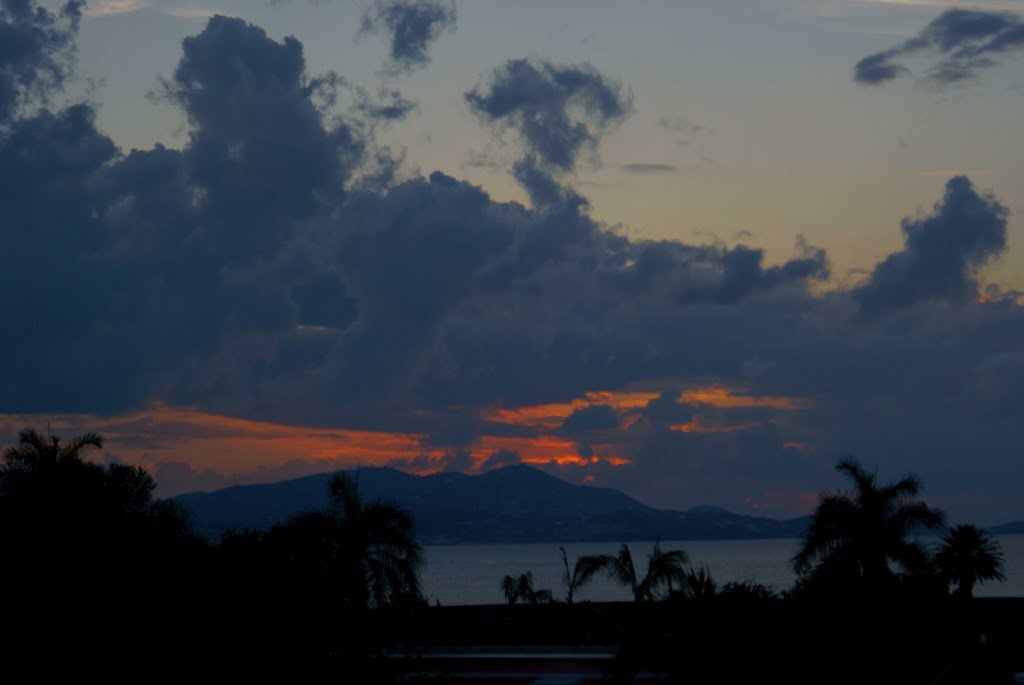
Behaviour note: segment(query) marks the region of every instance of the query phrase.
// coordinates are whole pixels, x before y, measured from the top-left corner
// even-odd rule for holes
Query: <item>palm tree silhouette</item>
[[[551,602],[553,598],[551,591],[546,589],[538,590],[534,589],[532,572],[526,572],[517,578],[507,575],[501,580],[501,588],[509,605],[514,605],[521,599],[525,603],[533,605]]]
[[[357,482],[347,474],[341,473],[332,476],[328,486],[330,508],[326,511],[299,515],[290,521],[289,527],[308,539],[319,539],[321,548],[326,546],[335,558],[329,564],[344,585],[343,594],[359,605],[380,606],[404,600],[423,598],[418,574],[422,564],[422,549],[415,539],[414,521],[410,513],[402,507],[381,501],[366,504],[359,495]]]
[[[519,580],[509,575],[505,575],[502,580],[500,586],[508,604],[512,605],[516,604],[520,596],[519,588],[520,586]]]
[[[986,532],[973,525],[966,524],[953,527],[945,533],[936,555],[935,562],[940,576],[948,583],[956,583],[957,587],[955,594],[961,597],[971,597],[974,585],[989,580],[1005,581],[1005,569],[1001,546]]]
[[[918,475],[910,474],[893,483],[879,485],[876,474],[868,473],[853,456],[839,460],[836,469],[853,481],[853,492],[823,493],[801,547],[791,562],[797,573],[829,585],[841,584],[858,586],[869,592],[877,592],[897,578],[889,565],[893,563],[910,575],[927,573],[929,562],[927,551],[921,544],[907,539],[910,534],[920,528],[936,529],[943,525],[945,514],[916,499],[923,487]]]
[[[643,578],[639,578],[628,545],[623,544],[617,555],[603,555],[596,558],[599,568],[603,569],[613,581],[631,590],[636,601],[660,599],[672,593],[676,584],[681,588],[685,586],[688,557],[684,551],[678,550],[663,552],[659,540],[654,546],[652,553],[648,557],[648,569]]]
[[[702,565],[698,570],[690,569],[687,574],[685,592],[678,593],[673,596],[680,596],[686,599],[693,599],[702,600],[714,598],[719,594],[718,586],[716,582],[708,569]]]
[[[18,444],[4,450],[0,467],[0,498],[6,511],[20,511],[37,525],[42,526],[53,524],[58,520],[64,521],[62,525],[83,525],[86,518],[85,510],[95,514],[96,498],[105,494],[104,481],[107,473],[103,466],[83,459],[81,455],[85,450],[102,448],[103,438],[95,433],[86,433],[63,444],[58,436],[43,437],[36,429],[27,428],[20,431]],[[77,508],[83,509],[76,516],[72,512]]]
[[[571,572],[564,547],[560,547],[564,571],[562,581],[567,591],[567,603],[573,604],[575,595],[585,585],[602,569],[601,558],[596,556],[583,556],[578,558]]]
[[[80,454],[85,450],[102,448],[103,438],[96,433],[87,432],[62,445],[58,436],[43,437],[37,430],[29,428],[20,431],[18,445],[9,447],[4,451],[3,460],[5,465],[4,472],[41,472],[63,465],[77,464],[82,462]]]

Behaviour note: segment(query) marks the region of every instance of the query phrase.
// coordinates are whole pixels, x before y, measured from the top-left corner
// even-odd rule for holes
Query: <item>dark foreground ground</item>
[[[981,599],[937,604],[830,604],[757,600],[594,604],[507,607],[503,606],[436,608],[407,620],[411,660],[424,673],[437,672],[438,655],[454,654],[591,655],[590,670],[599,663],[604,674],[628,682],[637,674],[677,682],[710,683],[759,682],[816,683],[1008,683],[1016,671],[1024,672],[1024,599]],[[616,658],[602,662],[595,657],[610,653]],[[458,674],[458,663],[449,670]]]
[[[576,661],[575,671],[632,682],[639,673],[643,681],[702,683],[1010,683],[1014,672],[1024,672],[1024,599],[982,599],[920,603],[867,603],[713,600],[648,603],[584,603],[573,605],[438,607],[358,611],[334,610],[322,604],[260,601],[219,605],[215,597],[205,597],[203,606],[183,597],[177,602],[148,601],[141,595],[138,602],[27,603],[8,600],[4,610],[3,675],[29,663],[37,674],[70,669],[78,675],[140,676],[230,671],[232,675],[286,673],[292,682],[329,674],[332,682],[530,683],[545,675],[551,683],[592,682],[545,671],[544,663]],[[510,663],[521,672],[506,679],[474,680],[466,672],[496,676]]]

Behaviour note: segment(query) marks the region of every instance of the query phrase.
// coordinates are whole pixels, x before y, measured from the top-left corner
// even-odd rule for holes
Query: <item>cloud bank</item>
[[[98,128],[92,104],[30,109],[24,104],[54,102],[71,66],[77,4],[53,13],[7,0],[2,30],[49,36],[24,51],[0,50],[0,208],[1,352],[11,363],[0,366],[0,412],[13,417],[63,414],[113,418],[159,406],[331,434],[330,463],[394,463],[413,470],[456,468],[479,470],[521,459],[573,480],[618,487],[657,505],[683,507],[708,501],[790,515],[830,478],[835,455],[850,451],[887,472],[921,471],[935,495],[988,518],[1015,514],[1021,483],[1017,448],[1024,440],[1022,396],[1024,317],[1015,295],[984,281],[983,268],[1005,249],[1007,209],[964,177],[950,180],[932,215],[904,220],[905,248],[881,260],[865,283],[851,290],[828,290],[829,255],[799,238],[789,261],[769,264],[758,247],[630,238],[590,217],[585,198],[570,186],[573,173],[632,110],[630,90],[589,66],[514,59],[485,74],[464,100],[480,122],[521,150],[513,172],[532,198],[530,205],[497,201],[481,188],[442,172],[395,174],[401,164],[374,138],[381,115],[348,102],[343,77],[311,71],[298,38],[272,39],[256,25],[218,15],[183,43],[180,61],[163,83],[164,96],[188,117],[188,142],[180,149],[121,150]],[[219,472],[276,474],[280,464],[308,463],[309,454],[264,451],[264,428],[248,426]],[[183,455],[149,459],[178,484],[220,482],[209,461],[189,461],[189,421],[175,434]],[[282,429],[294,450],[328,448]],[[139,445],[133,459],[158,449]]]

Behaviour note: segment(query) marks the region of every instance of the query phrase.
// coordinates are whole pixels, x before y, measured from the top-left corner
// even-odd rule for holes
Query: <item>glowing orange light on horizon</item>
[[[19,425],[51,425],[55,433],[69,435],[91,430],[105,435],[110,453],[131,463],[149,466],[172,462],[188,464],[192,469],[255,479],[278,476],[285,465],[331,463],[327,468],[394,465],[421,473],[440,471],[445,465],[445,449],[425,447],[425,436],[419,434],[326,427],[298,426],[226,416],[189,408],[158,403],[148,409],[110,418],[86,414],[24,415],[0,415],[0,424],[10,429]],[[480,469],[491,455],[502,450],[515,452],[523,463],[587,467],[603,463],[616,467],[631,463],[621,454],[622,442],[609,438],[606,444],[590,444],[591,453],[581,457],[578,441],[554,433],[575,410],[595,405],[610,405],[622,418],[620,429],[633,425],[649,402],[661,396],[661,390],[633,390],[625,391],[594,391],[567,402],[494,410],[483,418],[496,422],[535,428],[539,435],[526,437],[484,436],[469,447],[474,471]],[[787,411],[802,408],[803,402],[797,398],[743,395],[743,390],[717,386],[686,389],[677,400],[683,404],[700,404],[721,408],[766,407]],[[736,426],[706,425],[698,419],[670,427],[681,432],[726,432],[744,429],[756,423]],[[785,444],[788,449],[807,450],[804,444],[795,442]],[[305,466],[307,474],[316,466]]]

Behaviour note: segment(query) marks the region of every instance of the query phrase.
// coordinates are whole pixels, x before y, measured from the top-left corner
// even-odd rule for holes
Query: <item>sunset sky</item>
[[[618,488],[651,505],[682,509],[706,503],[779,518],[809,512],[819,491],[842,484],[832,466],[851,453],[886,479],[917,471],[930,501],[960,520],[988,524],[1024,518],[1024,0],[756,0],[752,1],[466,0],[198,0],[0,1],[0,299],[0,442],[10,445],[27,424],[63,435],[94,429],[108,438],[103,458],[145,465],[165,495],[357,466],[388,465],[416,473],[484,470],[524,461],[575,483]]]

